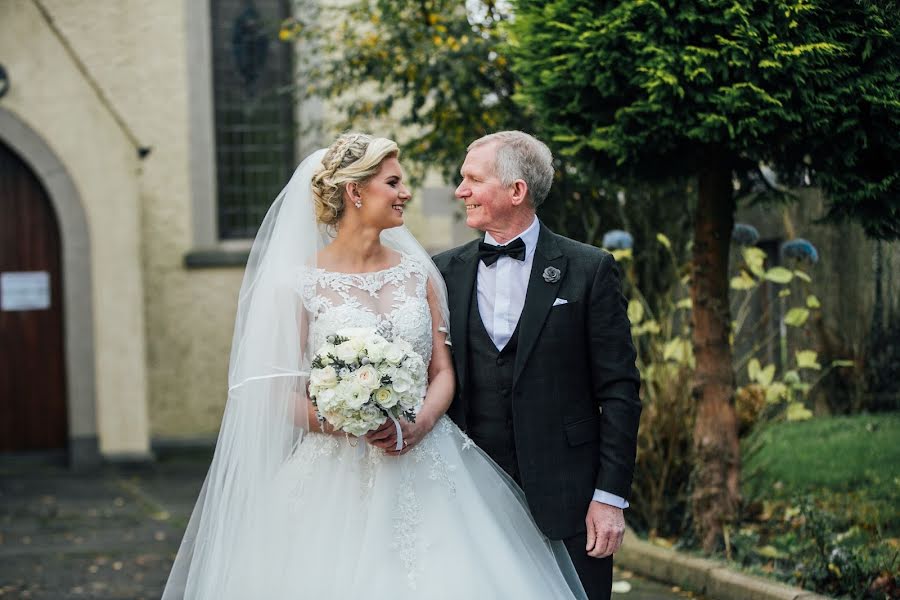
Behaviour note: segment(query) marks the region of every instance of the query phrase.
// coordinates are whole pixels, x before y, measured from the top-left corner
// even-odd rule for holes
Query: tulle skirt
[[[570,559],[561,543],[548,541],[534,524],[519,488],[469,439],[445,416],[417,447],[397,458],[362,443],[353,446],[347,438],[310,433],[280,469],[271,489],[271,503],[239,552],[241,560],[233,561],[224,572],[207,571],[205,580],[227,598],[302,599],[501,599],[538,600],[585,598]],[[203,597],[203,582],[198,580],[194,592],[185,597]]]

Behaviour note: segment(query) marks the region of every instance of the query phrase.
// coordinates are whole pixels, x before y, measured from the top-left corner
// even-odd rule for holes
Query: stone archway
[[[64,298],[65,359],[67,375],[67,391],[69,434],[68,452],[70,464],[76,468],[88,467],[98,463],[100,459],[97,433],[92,293],[92,275],[89,230],[82,202],[74,183],[63,164],[43,139],[13,113],[0,106],[0,140],[25,160],[42,183],[49,196],[58,220],[62,245],[62,267]]]

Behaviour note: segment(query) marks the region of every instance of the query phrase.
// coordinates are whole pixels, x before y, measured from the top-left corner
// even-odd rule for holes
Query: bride
[[[585,597],[564,547],[547,541],[533,522],[520,489],[444,415],[454,393],[445,285],[428,255],[403,226],[404,206],[410,199],[398,160],[398,146],[390,140],[352,132],[305,159],[269,210],[253,246],[241,289],[230,361],[228,398],[215,454],[164,591],[163,599],[426,598],[507,598],[537,600]],[[428,388],[414,422],[390,422],[358,439],[336,431],[318,415],[306,394],[311,355],[335,332],[348,326],[374,328],[385,337],[405,339],[428,365]]]

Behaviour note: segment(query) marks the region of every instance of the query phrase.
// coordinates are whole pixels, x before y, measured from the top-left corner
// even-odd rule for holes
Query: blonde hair
[[[546,145],[532,135],[519,131],[501,131],[480,138],[469,145],[468,150],[493,143],[497,143],[495,173],[503,186],[508,186],[518,179],[525,180],[532,207],[537,209],[547,196],[552,184],[554,173],[552,153]]]
[[[346,183],[365,184],[379,172],[382,163],[386,158],[399,156],[399,146],[392,140],[361,133],[350,132],[342,135],[336,139],[328,149],[322,160],[322,165],[312,177],[312,193],[317,221],[328,226],[333,226],[339,221],[345,210],[344,191]]]

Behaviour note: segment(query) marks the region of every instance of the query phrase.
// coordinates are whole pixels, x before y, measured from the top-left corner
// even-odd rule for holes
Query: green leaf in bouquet
[[[813,309],[817,309],[821,307],[821,305],[817,297],[811,294],[812,295],[807,296],[806,300],[806,304],[808,308]]]
[[[682,299],[676,303],[676,309],[688,309],[688,310],[692,308],[692,302],[689,297]]]
[[[778,297],[783,298],[791,295],[791,290],[787,288],[785,288],[778,292]]]
[[[831,367],[851,367],[855,366],[855,362],[852,360],[836,360],[831,363]]]

